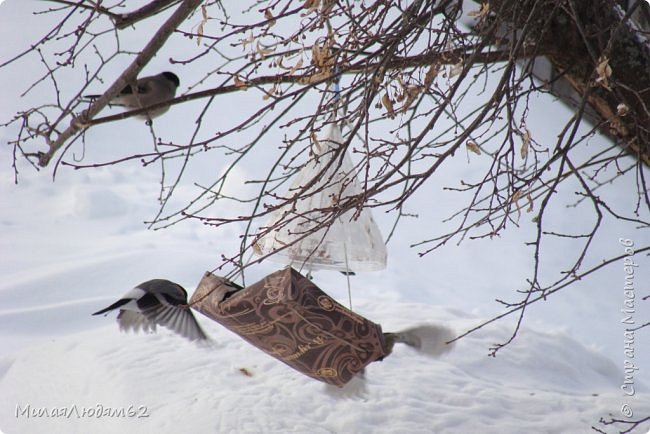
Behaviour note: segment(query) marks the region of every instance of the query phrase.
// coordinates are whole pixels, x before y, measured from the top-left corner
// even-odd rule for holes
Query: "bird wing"
[[[151,92],[153,87],[152,86],[152,77],[146,77],[136,81],[135,85],[136,93],[139,94],[146,94]],[[130,95],[134,94],[132,85],[128,84],[121,90],[120,95]]]
[[[122,89],[118,95],[129,95],[133,94],[132,86],[130,84],[128,85],[127,85]]]
[[[142,310],[142,314],[148,321],[165,327],[179,334],[192,341],[197,340],[203,340],[207,339],[207,335],[203,331],[190,310],[186,308],[167,305],[159,305]]]
[[[151,93],[153,89],[153,84],[151,80],[142,80],[144,81],[140,81],[136,84],[137,88],[137,93],[141,95],[145,95]]]
[[[142,330],[145,332],[156,332],[156,323],[145,316],[142,313],[130,310],[121,310],[117,317],[118,324],[121,331],[128,331],[132,330],[135,332]]]

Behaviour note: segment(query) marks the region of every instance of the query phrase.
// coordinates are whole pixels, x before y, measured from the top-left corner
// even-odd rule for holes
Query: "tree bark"
[[[609,0],[490,0],[490,9],[509,32],[533,40],[539,53],[543,53],[553,67],[554,83],[548,85],[552,92],[569,104],[576,106],[575,96],[586,99],[589,107],[588,117],[597,125],[602,132],[646,165],[650,167],[650,41],[643,33],[649,27],[646,18],[648,5],[643,2],[620,2]]]

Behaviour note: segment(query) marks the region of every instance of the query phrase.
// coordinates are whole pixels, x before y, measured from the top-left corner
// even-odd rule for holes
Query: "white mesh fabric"
[[[354,272],[382,270],[386,267],[386,248],[382,237],[369,209],[365,209],[353,220],[356,210],[347,211],[328,228],[322,228],[306,236],[311,231],[324,219],[324,213],[314,210],[331,207],[338,199],[362,193],[361,185],[353,174],[353,166],[349,154],[345,154],[341,162],[335,161],[323,175],[319,175],[335,155],[332,150],[344,143],[339,125],[333,124],[328,129],[327,136],[314,149],[314,155],[298,173],[289,191],[297,193],[317,176],[318,180],[306,193],[314,193],[290,206],[286,206],[277,210],[272,214],[264,228],[272,226],[279,222],[281,227],[266,234],[258,241],[259,253],[266,255],[275,252],[268,260],[290,264],[297,268],[312,270],[323,269]],[[280,251],[276,250],[295,242],[292,246]]]

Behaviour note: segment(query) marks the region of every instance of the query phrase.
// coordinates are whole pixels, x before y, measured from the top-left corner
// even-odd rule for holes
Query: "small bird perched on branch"
[[[92,314],[99,315],[119,308],[117,321],[121,330],[126,331],[132,329],[136,332],[141,329],[146,332],[155,331],[157,325],[163,326],[192,341],[199,340],[206,340],[207,337],[201,328],[187,305],[187,291],[181,286],[168,280],[160,279],[153,279],[138,285],[127,293],[119,300],[106,308]]]
[[[138,79],[135,84],[135,90],[132,85],[128,85],[111,101],[110,105],[117,105],[126,107],[130,109],[136,109],[145,108],[174,98],[177,89],[180,84],[180,80],[176,74],[167,71],[154,76],[149,76]],[[169,106],[166,105],[136,116],[136,117],[150,121],[154,118],[159,116],[169,110]],[[99,98],[101,95],[86,95],[85,98],[94,99]]]

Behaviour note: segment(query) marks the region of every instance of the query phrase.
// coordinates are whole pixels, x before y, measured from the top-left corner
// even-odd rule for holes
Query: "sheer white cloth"
[[[325,213],[315,210],[332,207],[340,200],[362,192],[359,182],[353,173],[353,166],[350,156],[346,153],[341,160],[334,161],[323,175],[318,176],[336,154],[332,151],[343,143],[341,128],[336,124],[332,124],[328,129],[326,137],[312,147],[313,155],[304,168],[300,170],[290,188],[289,194],[298,193],[317,176],[318,180],[306,190],[309,196],[291,205],[276,210],[262,229],[270,227],[279,222],[281,227],[266,234],[257,241],[258,254],[266,255],[274,253],[267,259],[291,265],[299,269],[316,270],[321,269],[351,272],[380,270],[385,268],[387,257],[385,245],[380,231],[369,209],[365,209],[354,219],[357,209],[352,209],[343,214],[330,226],[313,231],[325,217]],[[292,243],[294,244],[282,250],[277,250]]]

